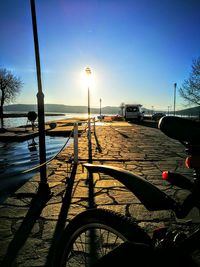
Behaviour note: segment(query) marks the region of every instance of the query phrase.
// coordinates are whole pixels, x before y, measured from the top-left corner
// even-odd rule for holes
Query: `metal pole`
[[[102,99],[100,97],[100,120],[101,118],[101,105]]]
[[[90,110],[90,94],[89,85],[88,87],[88,162],[91,163],[92,163],[92,151],[91,134],[91,120],[90,115],[91,117]],[[93,208],[95,207],[94,196],[93,174],[90,172],[89,171],[87,181],[89,189],[89,208]]]
[[[176,113],[176,88],[177,84],[175,82],[174,85],[174,117]]]
[[[94,134],[96,134],[96,130],[95,117],[93,119],[93,130]]]
[[[91,163],[92,163],[92,151],[91,134],[91,123],[90,102],[90,91],[89,84],[88,85],[88,162]],[[89,192],[89,207],[92,208],[95,206],[94,198],[94,194],[93,175],[91,172],[88,172],[88,175],[86,183],[88,184]],[[91,74],[91,69],[87,67],[85,70],[87,76],[89,77]],[[89,80],[87,81],[89,82]]]
[[[92,151],[91,136],[91,120],[90,115],[91,117],[90,106],[90,90],[88,85],[88,162],[91,163],[92,163]]]
[[[78,123],[75,123],[74,126],[74,164],[78,164]]]
[[[39,133],[40,163],[41,164],[45,163],[46,161],[46,155],[45,136],[45,132],[44,111],[44,95],[42,91],[41,72],[40,65],[39,46],[38,39],[37,26],[36,15],[35,6],[35,2],[34,0],[30,0],[31,2],[32,25],[33,29],[34,44],[35,50],[36,67],[37,71],[37,75],[38,91],[37,95],[38,113]],[[45,164],[40,167],[40,184],[43,185],[48,186],[47,181],[47,177],[46,164]]]

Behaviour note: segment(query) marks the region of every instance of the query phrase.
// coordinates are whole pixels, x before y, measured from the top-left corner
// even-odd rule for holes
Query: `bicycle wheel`
[[[140,243],[151,244],[151,239],[132,219],[111,211],[102,209],[92,209],[83,212],[76,216],[68,225],[65,229],[61,239],[57,247],[55,258],[55,266],[62,267],[88,267],[95,263],[100,258],[108,253],[124,242],[127,241],[132,241]]]

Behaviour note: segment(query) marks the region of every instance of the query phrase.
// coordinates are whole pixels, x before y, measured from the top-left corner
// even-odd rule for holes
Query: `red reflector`
[[[169,176],[169,172],[167,171],[163,171],[162,174],[162,179],[164,180],[168,180]]]
[[[191,168],[198,169],[200,168],[200,156],[198,155],[192,156],[194,155],[187,157],[185,161],[185,165],[187,168]]]
[[[188,168],[190,168],[191,161],[191,157],[187,157],[185,161],[185,166]]]

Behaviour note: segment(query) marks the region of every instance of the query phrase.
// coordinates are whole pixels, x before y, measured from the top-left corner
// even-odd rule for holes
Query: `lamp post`
[[[86,75],[88,79],[87,81],[88,83],[88,162],[91,163],[92,163],[92,152],[91,135],[91,120],[90,103],[90,85],[89,81],[92,73],[91,74],[91,70],[88,66],[85,70]]]
[[[154,111],[154,106],[152,106],[152,116]]]
[[[38,91],[37,95],[38,113],[39,133],[39,141],[40,161],[41,166],[40,169],[40,186],[41,190],[45,190],[49,191],[49,189],[47,181],[47,177],[46,164],[45,165],[46,159],[46,155],[45,136],[45,132],[44,111],[44,95],[42,91],[41,72],[40,64],[39,47],[36,17],[35,4],[34,0],[31,0],[31,9],[32,19],[33,35],[34,39],[35,55],[36,63],[37,75]]]
[[[92,163],[92,151],[91,134],[91,120],[90,115],[91,117],[90,110],[90,79],[92,72],[91,74],[91,70],[88,66],[85,70],[86,75],[87,79],[88,87],[88,162],[91,163]],[[93,174],[90,172],[88,172],[88,177],[86,183],[87,185],[88,183],[89,191],[89,206],[90,208],[94,208],[95,204],[94,199],[94,191],[93,178]]]
[[[168,106],[168,115],[169,117],[169,112],[170,106]]]
[[[100,121],[101,119],[101,105],[102,99],[100,97]]]
[[[176,89],[177,83],[174,83],[174,117],[176,113]]]

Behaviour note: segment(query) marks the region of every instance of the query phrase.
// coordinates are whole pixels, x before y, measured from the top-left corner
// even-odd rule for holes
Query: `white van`
[[[137,120],[138,122],[143,121],[144,117],[144,111],[142,111],[141,107],[143,106],[139,104],[128,104],[126,105],[125,106],[125,119],[126,121]]]

